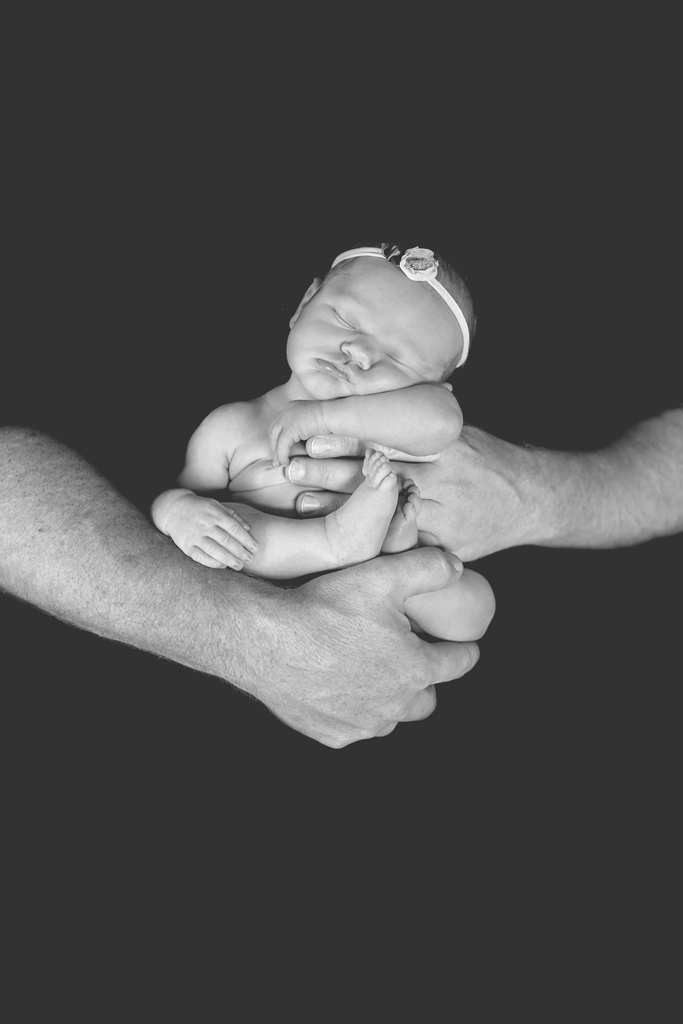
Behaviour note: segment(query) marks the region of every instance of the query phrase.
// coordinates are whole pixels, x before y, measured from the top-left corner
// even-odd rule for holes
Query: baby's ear
[[[453,385],[447,382],[442,382],[441,386],[443,386],[449,390],[449,391],[453,392]]]
[[[298,319],[303,309],[318,291],[322,285],[323,282],[321,278],[316,277],[306,291],[295,312],[290,320],[289,324],[290,330],[294,325],[294,324]]]

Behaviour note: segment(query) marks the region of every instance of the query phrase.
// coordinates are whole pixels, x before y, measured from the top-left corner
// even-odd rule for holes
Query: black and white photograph
[[[5,100],[7,185],[0,447],[0,608],[3,642],[5,944],[12,952],[5,1020],[143,1021],[178,1020],[425,1021],[566,1021],[673,1020],[680,1014],[680,718],[683,538],[683,361],[680,336],[680,82],[665,44],[673,26],[600,25],[599,37],[569,28],[501,59],[481,40],[469,71],[450,53],[393,51],[376,24],[355,55],[325,57],[328,30],[319,21],[276,57],[217,24],[189,8],[170,25],[120,15],[70,31],[47,11],[17,33]]]

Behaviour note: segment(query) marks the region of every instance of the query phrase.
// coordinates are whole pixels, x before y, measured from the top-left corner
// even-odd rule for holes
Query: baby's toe
[[[365,476],[369,476],[373,472],[374,472],[379,460],[383,458],[383,454],[373,449],[367,449],[365,455],[362,470]]]

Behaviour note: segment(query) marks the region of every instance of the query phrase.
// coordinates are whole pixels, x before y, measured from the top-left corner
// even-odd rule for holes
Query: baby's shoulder
[[[241,401],[222,405],[213,410],[206,416],[197,429],[197,433],[201,434],[205,437],[230,437],[234,440],[251,433],[259,419],[259,413],[256,401]]]

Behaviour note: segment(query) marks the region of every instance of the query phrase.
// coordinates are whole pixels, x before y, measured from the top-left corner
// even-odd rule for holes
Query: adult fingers
[[[315,458],[363,457],[368,443],[357,438],[332,434],[315,436],[306,440],[306,452]]]
[[[301,515],[310,518],[325,516],[342,506],[349,498],[349,494],[341,494],[319,491],[321,492],[304,492],[297,497],[295,505],[297,512]]]
[[[431,684],[419,691],[410,705],[406,708],[401,720],[404,721],[417,721],[422,720],[430,716],[436,708],[437,702],[435,685]]]
[[[369,563],[375,570],[386,573],[389,585],[403,601],[410,597],[439,590],[457,581],[463,573],[463,563],[454,553],[445,551],[437,547],[425,547],[383,557],[379,562],[373,560]]]
[[[326,459],[320,460],[303,457],[293,458],[285,471],[286,478],[292,483],[305,488],[313,488],[347,494],[351,493],[363,482],[362,461],[351,459]]]
[[[473,642],[442,641],[435,643],[420,642],[430,666],[430,678],[427,682],[435,684],[460,678],[472,669],[479,660],[480,653],[478,645]]]

